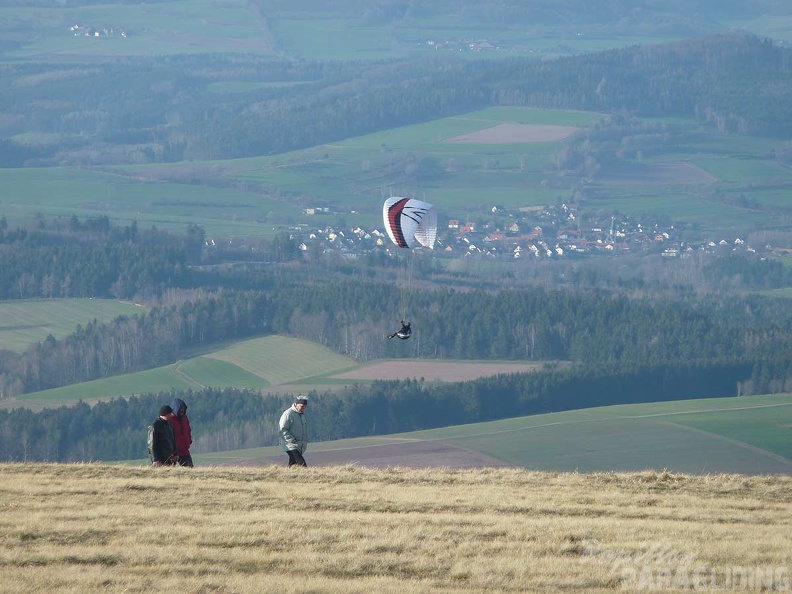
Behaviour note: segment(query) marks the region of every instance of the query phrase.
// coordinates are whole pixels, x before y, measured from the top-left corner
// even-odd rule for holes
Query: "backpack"
[[[153,424],[150,424],[147,429],[147,447],[150,460],[153,462],[154,458],[154,428]]]

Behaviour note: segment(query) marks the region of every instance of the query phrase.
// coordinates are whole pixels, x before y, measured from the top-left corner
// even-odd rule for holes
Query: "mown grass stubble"
[[[735,566],[776,570],[778,586],[792,563],[792,477],[692,476],[650,472],[627,474],[544,473],[509,469],[452,470],[370,469],[353,466],[288,470],[282,467],[141,469],[102,465],[0,464],[0,589],[3,593],[168,592],[173,593],[352,592],[598,592],[629,591],[641,584],[629,581],[632,570],[647,572],[653,580],[663,572],[678,576],[681,565],[721,570]]]

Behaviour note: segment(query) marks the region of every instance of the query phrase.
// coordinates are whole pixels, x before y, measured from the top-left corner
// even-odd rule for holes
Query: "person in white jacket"
[[[307,399],[302,395],[298,395],[291,407],[284,411],[280,418],[279,425],[279,434],[282,447],[289,457],[288,467],[296,465],[306,467],[307,465],[303,455],[307,449],[308,439],[308,430],[307,421],[304,414],[308,403]]]

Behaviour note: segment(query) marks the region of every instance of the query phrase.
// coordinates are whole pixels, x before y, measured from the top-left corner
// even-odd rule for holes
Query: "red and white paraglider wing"
[[[418,226],[415,232],[415,237],[418,242],[425,247],[433,249],[437,233],[437,214],[435,209],[431,204],[425,203],[421,203],[426,210],[425,214]]]
[[[434,207],[430,204],[416,199],[405,197],[392,197],[385,201],[383,208],[383,221],[387,232],[392,242],[396,245],[403,248],[410,248],[417,242],[426,247],[433,248],[437,231],[437,216]]]
[[[411,247],[415,229],[417,223],[410,225],[411,219],[406,219],[406,227],[402,220],[402,214],[405,206],[410,200],[410,198],[400,197],[391,197],[383,204],[383,221],[388,235],[393,243],[399,247],[407,248]]]

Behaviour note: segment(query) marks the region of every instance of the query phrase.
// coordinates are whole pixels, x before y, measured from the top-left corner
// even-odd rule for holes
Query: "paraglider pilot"
[[[411,336],[411,332],[410,323],[402,320],[401,322],[402,326],[401,329],[394,333],[389,335],[388,338],[391,339],[397,337],[403,340],[407,339]]]

